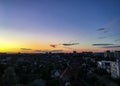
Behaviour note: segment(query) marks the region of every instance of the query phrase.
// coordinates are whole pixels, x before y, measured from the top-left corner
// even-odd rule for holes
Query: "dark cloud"
[[[22,50],[31,50],[33,49],[27,48],[19,48]]]
[[[65,43],[61,45],[65,46],[69,46],[78,45],[80,43]]]
[[[108,33],[109,32],[108,29],[104,28],[100,28],[96,30],[104,33]]]
[[[51,44],[48,46],[55,48],[58,46],[55,44]]]
[[[43,52],[40,50],[34,50],[34,52]]]
[[[97,31],[104,31],[106,29],[104,28],[101,28],[97,29]]]
[[[101,48],[120,48],[120,45],[114,44],[91,44],[94,46],[99,46]]]
[[[113,45],[115,44],[92,44],[92,46],[106,46]]]
[[[120,48],[120,45],[117,45],[113,46],[106,46],[100,48]]]

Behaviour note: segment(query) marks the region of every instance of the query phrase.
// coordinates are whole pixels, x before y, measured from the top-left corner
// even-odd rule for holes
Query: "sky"
[[[107,50],[120,50],[120,0],[0,0],[0,52],[34,52],[32,53],[41,52],[67,52],[78,51],[76,52],[88,51],[99,52]]]

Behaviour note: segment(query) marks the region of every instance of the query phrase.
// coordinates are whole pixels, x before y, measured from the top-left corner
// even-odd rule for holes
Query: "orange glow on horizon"
[[[32,53],[33,52],[34,54],[36,50],[41,51],[39,50],[43,51],[47,51],[58,50],[64,50],[62,51],[67,53],[75,51],[80,52],[86,51],[89,52],[102,52],[109,49],[104,48],[93,47],[93,46],[80,45],[67,47],[63,46],[62,45],[54,48],[49,45],[48,43],[42,42],[41,43],[29,41],[27,42],[21,42],[10,40],[12,41],[8,40],[0,40],[1,41],[0,44],[0,52],[15,52],[15,53],[19,52]],[[20,48],[26,48],[26,50],[23,49],[23,50]],[[112,50],[114,50],[113,48]],[[30,50],[27,50],[28,49]]]

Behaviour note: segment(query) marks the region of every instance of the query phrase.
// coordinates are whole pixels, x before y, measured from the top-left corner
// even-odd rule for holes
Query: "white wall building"
[[[112,61],[107,61],[101,60],[103,61],[98,61],[98,67],[99,67],[106,70],[106,71],[110,73],[111,71],[110,70],[111,68],[111,64],[110,66],[111,62]]]
[[[105,69],[110,66],[111,61],[107,61],[101,60],[103,61],[98,61],[98,67]]]
[[[119,78],[120,76],[120,51],[115,51],[114,54],[115,58],[117,58],[115,62],[111,62],[111,76],[114,78]]]
[[[111,62],[111,76],[114,78],[119,78],[120,76],[120,69],[119,64],[120,66],[119,62]]]

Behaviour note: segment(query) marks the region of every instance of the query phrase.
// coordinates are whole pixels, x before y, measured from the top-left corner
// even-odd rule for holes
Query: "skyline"
[[[107,50],[120,50],[120,1],[118,0],[79,0],[81,1],[75,0],[66,0],[62,1],[58,0],[50,0],[52,1],[47,0],[43,1],[43,0],[11,0],[1,0],[0,3],[0,52],[35,52],[33,53],[40,52],[48,51],[61,52],[70,52],[75,50],[75,51],[79,52],[84,51],[88,51],[99,52]]]

